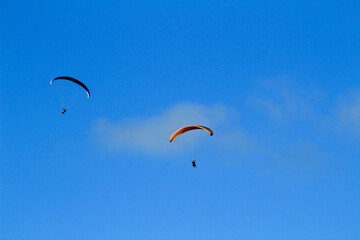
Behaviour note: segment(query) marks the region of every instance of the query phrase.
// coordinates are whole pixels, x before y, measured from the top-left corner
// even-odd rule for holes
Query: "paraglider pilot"
[[[196,161],[194,159],[192,162],[192,165],[195,169],[196,165]]]
[[[66,111],[66,109],[64,108],[62,108],[62,113],[63,115]]]

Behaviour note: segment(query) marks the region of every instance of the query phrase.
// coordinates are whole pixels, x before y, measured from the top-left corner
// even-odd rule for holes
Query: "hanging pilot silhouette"
[[[192,165],[194,168],[197,167],[196,162],[196,160],[193,160],[192,163]]]

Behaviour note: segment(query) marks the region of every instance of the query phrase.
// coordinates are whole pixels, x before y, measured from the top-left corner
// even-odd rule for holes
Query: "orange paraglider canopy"
[[[184,133],[188,131],[199,129],[202,129],[208,131],[211,136],[213,136],[213,131],[211,129],[204,126],[196,125],[192,125],[194,126],[190,126],[184,127],[178,130],[174,133],[172,135],[170,138],[170,142],[171,142],[179,135]]]

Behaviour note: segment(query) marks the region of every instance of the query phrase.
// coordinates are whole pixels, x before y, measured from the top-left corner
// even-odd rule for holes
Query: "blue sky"
[[[319,1],[120,1],[0,1],[0,239],[277,239],[360,239],[360,162],[360,60],[359,3],[355,1],[329,2]],[[56,87],[49,84],[51,78],[63,75],[72,76],[84,82],[92,92],[89,100],[80,88],[63,116]],[[213,138],[201,131],[188,133],[170,144],[168,140],[172,132],[187,124],[202,124],[214,129]],[[195,170],[191,166],[191,161],[196,156],[198,166]],[[77,92],[77,87],[69,86],[68,90]]]

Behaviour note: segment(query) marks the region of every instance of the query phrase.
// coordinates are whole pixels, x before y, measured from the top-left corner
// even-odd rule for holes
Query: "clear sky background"
[[[226,239],[279,240],[360,239],[360,5],[358,1],[207,1],[10,1],[0,0],[0,239]],[[67,106],[68,112],[62,115],[56,87],[49,84],[51,78],[63,75],[73,76],[88,85],[92,95],[89,100],[80,88],[72,104]],[[214,129],[213,138],[201,131],[184,134],[170,144],[168,140],[172,132],[188,124],[202,124]],[[199,167],[193,169],[190,162],[195,157]]]

